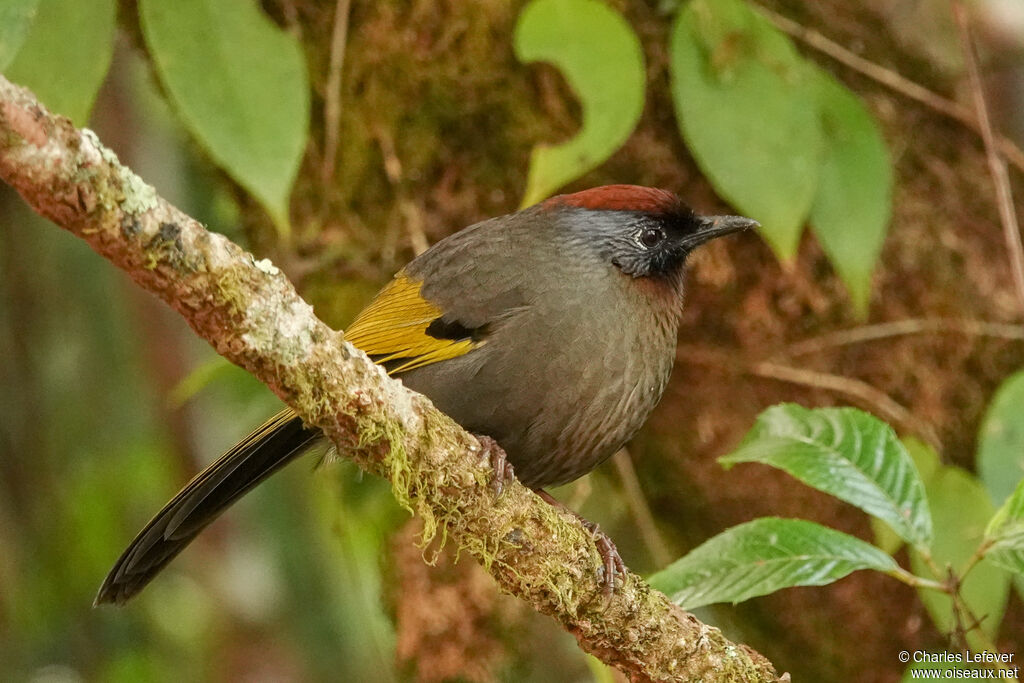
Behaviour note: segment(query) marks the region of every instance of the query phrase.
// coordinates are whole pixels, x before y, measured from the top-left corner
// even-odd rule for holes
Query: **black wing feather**
[[[123,553],[105,579],[95,599],[95,604],[110,603],[122,604],[138,592],[196,537],[198,533],[247,492],[323,438],[319,430],[306,428],[292,410],[286,409],[276,415],[191,480],[142,530]]]

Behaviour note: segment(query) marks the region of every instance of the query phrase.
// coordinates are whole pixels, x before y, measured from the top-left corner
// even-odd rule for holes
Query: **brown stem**
[[[632,514],[634,521],[642,539],[656,565],[660,567],[666,566],[674,559],[664,539],[658,529],[652,512],[640,484],[629,452],[624,447],[614,454],[612,460],[621,481],[628,505]]]
[[[326,186],[333,182],[337,158],[339,129],[341,112],[341,98],[342,76],[347,39],[350,8],[350,0],[337,0],[334,17],[328,77],[326,83],[324,110],[325,131],[324,136],[324,151],[321,169],[321,180]]]
[[[1024,326],[1017,324],[998,323],[979,320],[948,318],[912,318],[859,326],[848,329],[831,332],[797,342],[788,346],[785,350],[787,356],[797,356],[813,354],[838,347],[901,336],[920,334],[960,334],[969,336],[990,337],[1013,341],[1024,341]]]
[[[906,408],[897,402],[884,392],[869,384],[858,379],[800,368],[769,361],[753,363],[748,370],[753,375],[808,386],[820,388],[846,395],[864,403],[886,420],[910,429],[937,449],[941,451],[941,443],[934,429],[928,424],[918,419]]]
[[[975,53],[966,9],[961,2],[953,1],[952,7],[967,68],[968,80],[986,154],[986,158],[995,188],[996,199],[1001,223],[1022,313],[1024,313],[1024,249],[1013,203],[1012,191],[1006,165],[997,148],[996,136],[990,118],[981,81],[980,71]]]

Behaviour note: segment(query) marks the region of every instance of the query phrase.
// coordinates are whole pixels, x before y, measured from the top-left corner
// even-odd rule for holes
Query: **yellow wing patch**
[[[380,364],[392,363],[387,372],[394,374],[463,355],[485,342],[469,339],[455,339],[437,338],[427,333],[427,328],[444,315],[438,307],[420,295],[421,284],[400,272],[394,278],[359,315],[345,333],[345,338]]]

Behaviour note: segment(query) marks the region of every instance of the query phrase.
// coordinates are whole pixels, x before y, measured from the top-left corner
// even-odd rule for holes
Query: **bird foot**
[[[475,435],[482,447],[481,459],[488,461],[493,470],[491,486],[496,495],[500,495],[506,484],[515,480],[513,465],[507,460],[507,454],[493,438],[485,435]]]
[[[619,581],[624,582],[627,570],[615,544],[610,537],[601,530],[597,524],[581,518],[584,525],[591,533],[594,538],[595,546],[602,560],[604,571],[601,582],[604,594],[611,595],[614,591]]]
[[[537,490],[536,492],[540,497],[553,506],[567,511],[577,518],[593,536],[595,547],[602,561],[602,575],[600,579],[600,584],[605,595],[611,595],[615,590],[620,579],[624,582],[627,572],[626,567],[612,539],[600,529],[597,524],[586,519],[557,500],[545,491]]]

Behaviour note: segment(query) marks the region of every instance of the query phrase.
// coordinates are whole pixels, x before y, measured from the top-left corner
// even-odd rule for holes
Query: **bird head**
[[[667,190],[631,185],[608,185],[570,194],[552,197],[539,206],[543,212],[557,212],[563,219],[558,222],[567,228],[574,241],[582,243],[600,258],[630,277],[677,282],[685,264],[687,256],[697,247],[714,238],[759,226],[755,220],[737,216],[702,216],[695,213],[675,194]]]

